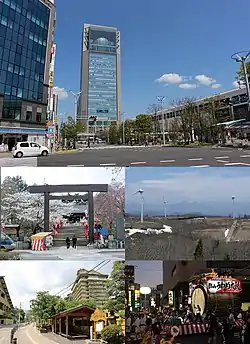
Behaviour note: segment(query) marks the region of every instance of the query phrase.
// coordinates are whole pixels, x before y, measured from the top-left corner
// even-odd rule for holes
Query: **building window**
[[[36,116],[36,122],[41,122],[42,117],[41,113],[37,113]]]
[[[31,121],[32,119],[32,111],[26,111],[26,121]]]

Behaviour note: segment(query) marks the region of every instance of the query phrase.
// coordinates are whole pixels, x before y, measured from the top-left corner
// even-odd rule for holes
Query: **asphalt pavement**
[[[37,166],[87,166],[91,167],[100,166],[159,166],[179,166],[194,167],[225,166],[250,166],[250,151],[232,148],[204,147],[193,148],[177,147],[166,147],[158,146],[140,147],[136,146],[130,147],[124,147],[120,146],[112,147],[95,147],[76,152],[66,153],[59,153],[51,155],[45,158],[40,156],[37,161]]]
[[[101,250],[95,249],[89,249],[86,247],[80,247],[76,249],[70,248],[69,250],[64,247],[56,247],[46,251],[17,250],[14,251],[19,254],[22,260],[62,260],[79,261],[83,261],[108,260],[125,260],[125,249],[121,249],[113,250],[105,249]]]
[[[5,328],[0,328],[0,344],[10,344],[10,340],[11,328],[6,327],[8,328],[3,327]]]
[[[16,334],[17,342],[17,344],[57,344],[60,342],[57,342],[48,338],[42,334],[41,334],[31,325],[29,325],[19,329]]]

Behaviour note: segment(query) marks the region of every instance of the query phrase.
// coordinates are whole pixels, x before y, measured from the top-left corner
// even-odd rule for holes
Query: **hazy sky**
[[[124,183],[125,175],[125,168],[113,168],[97,167],[93,168],[89,167],[9,167],[1,167],[1,180],[3,181],[6,176],[21,176],[25,180],[28,185],[36,184],[41,185],[45,183],[54,185],[58,184],[110,184],[113,178],[118,182]]]
[[[135,267],[135,282],[141,284],[141,286],[154,287],[155,287],[159,284],[162,284],[163,282],[162,261],[127,261],[126,259],[126,265],[134,265]]]
[[[250,213],[250,168],[246,167],[234,167],[204,168],[196,169],[188,167],[187,168],[149,167],[126,168],[126,189],[125,194],[126,212],[139,215],[141,199],[140,195],[135,193],[140,189],[144,190],[144,206],[145,214],[154,215],[163,215],[165,206],[164,201],[166,201],[167,214],[175,214],[199,212],[208,215],[223,215],[227,216],[234,211],[235,215]],[[235,197],[234,206],[231,196]]]
[[[94,268],[103,261],[70,262],[64,261],[0,261],[0,274],[5,277],[5,281],[11,297],[14,306],[19,307],[20,303],[25,310],[29,309],[29,303],[31,299],[35,298],[37,291],[49,291],[53,294],[56,294],[63,290],[59,295],[64,297],[71,292],[71,288],[66,288],[73,283],[76,277],[77,270],[81,268],[89,270]],[[113,262],[107,261],[107,265],[99,265],[104,267],[102,268],[96,268],[99,273],[110,274],[112,270]]]

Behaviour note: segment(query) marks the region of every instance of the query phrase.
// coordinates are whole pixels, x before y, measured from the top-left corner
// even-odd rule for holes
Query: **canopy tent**
[[[36,234],[35,234],[31,236],[32,246],[32,250],[35,251],[44,251],[46,248],[46,238],[52,235],[52,232],[41,232]]]

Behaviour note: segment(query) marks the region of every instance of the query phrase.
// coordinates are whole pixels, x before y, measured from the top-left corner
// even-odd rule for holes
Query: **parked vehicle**
[[[16,246],[14,242],[8,235],[3,232],[1,232],[0,248],[3,249],[5,249],[11,251],[15,249],[16,247]]]
[[[49,149],[45,146],[43,146],[37,143],[33,142],[25,141],[27,142],[18,142],[14,148],[13,147],[12,153],[14,158],[21,158],[27,156],[31,156],[29,157],[36,156],[47,156],[49,153]]]

